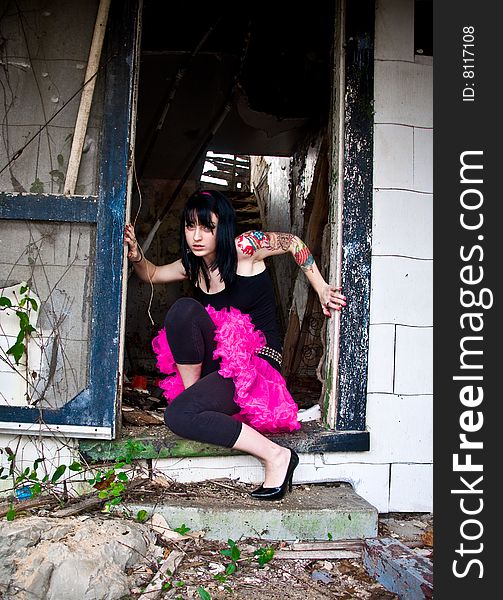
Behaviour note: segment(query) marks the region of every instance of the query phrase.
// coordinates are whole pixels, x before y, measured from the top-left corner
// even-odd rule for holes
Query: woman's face
[[[187,244],[191,251],[197,256],[203,258],[208,262],[212,262],[216,257],[218,217],[213,213],[211,213],[211,222],[212,228],[199,223],[196,219],[193,224],[185,224],[185,236]]]

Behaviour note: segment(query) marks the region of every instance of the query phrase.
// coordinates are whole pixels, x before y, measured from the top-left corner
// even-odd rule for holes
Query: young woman
[[[129,247],[128,256],[139,279],[154,284],[188,280],[193,284],[194,298],[179,298],[168,311],[164,328],[153,341],[159,369],[169,375],[162,383],[168,403],[165,413],[165,422],[172,431],[182,437],[232,448],[256,456],[265,467],[265,482],[250,496],[264,500],[279,500],[292,485],[293,473],[300,460],[294,451],[276,444],[261,433],[295,430],[301,428],[297,418],[298,409],[280,373],[282,345],[276,322],[276,306],[272,285],[263,259],[290,252],[317,293],[325,316],[330,317],[333,310],[340,310],[346,303],[346,297],[323,279],[307,246],[297,237],[289,233],[250,231],[235,237],[235,212],[229,200],[220,191],[198,191],[189,198],[182,213],[180,227],[181,259],[158,267],[145,258],[136,240],[133,227],[129,224],[125,227],[125,241]]]

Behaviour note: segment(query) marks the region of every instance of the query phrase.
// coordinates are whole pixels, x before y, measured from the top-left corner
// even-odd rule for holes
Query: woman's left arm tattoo
[[[303,241],[298,238],[295,238],[293,252],[294,258],[299,267],[305,271],[312,271],[313,269],[314,259],[309,249]]]
[[[305,271],[313,270],[314,259],[309,249],[304,242],[294,235],[290,233],[272,232],[264,232],[255,230],[246,232],[241,235],[237,238],[237,245],[245,255],[252,256],[260,249],[264,249],[272,251],[281,250],[285,252],[291,251],[297,264]]]
[[[265,235],[269,237],[269,248],[272,250],[282,249],[284,251],[291,251],[297,264],[305,271],[313,270],[314,259],[309,249],[301,239],[292,234],[286,233],[268,233]]]

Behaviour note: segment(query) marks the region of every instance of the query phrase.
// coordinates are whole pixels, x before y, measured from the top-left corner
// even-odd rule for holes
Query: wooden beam
[[[64,188],[64,193],[68,195],[74,194],[88,122],[94,91],[96,80],[96,75],[98,70],[111,0],[100,0],[99,6],[92,39],[87,67],[84,79],[85,84],[82,92],[68,165]]]
[[[304,560],[336,560],[359,559],[361,556],[361,552],[350,550],[338,549],[340,550],[306,550],[302,551],[292,550],[280,550],[275,553],[274,558],[277,559]]]

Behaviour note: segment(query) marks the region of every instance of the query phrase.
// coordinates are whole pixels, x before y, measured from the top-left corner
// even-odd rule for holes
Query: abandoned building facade
[[[431,3],[426,0],[338,0],[298,12],[279,7],[218,13],[211,5],[198,11],[149,0],[91,0],[75,3],[59,0],[3,0],[0,15],[1,144],[0,155],[0,447],[15,452],[20,465],[30,466],[43,452],[52,469],[80,458],[105,460],[116,456],[125,437],[142,440],[145,450],[140,457],[179,482],[226,477],[260,482],[263,471],[256,459],[175,439],[161,424],[136,428],[124,419],[123,409],[134,376],[142,376],[155,388],[155,360],[149,344],[172,301],[188,292],[185,285],[154,288],[137,280],[128,267],[123,240],[124,223],[133,221],[147,256],[156,264],[178,258],[178,216],[185,199],[197,188],[222,189],[236,206],[238,228],[293,232],[306,241],[328,281],[343,288],[349,304],[340,314],[325,320],[302,275],[288,256],[269,265],[279,299],[278,318],[284,338],[283,372],[302,411],[314,415],[298,432],[281,436],[302,458],[293,483],[347,482],[380,512],[432,512],[433,439],[432,340],[432,207],[433,75]],[[9,453],[1,451],[0,463],[7,466]]]

